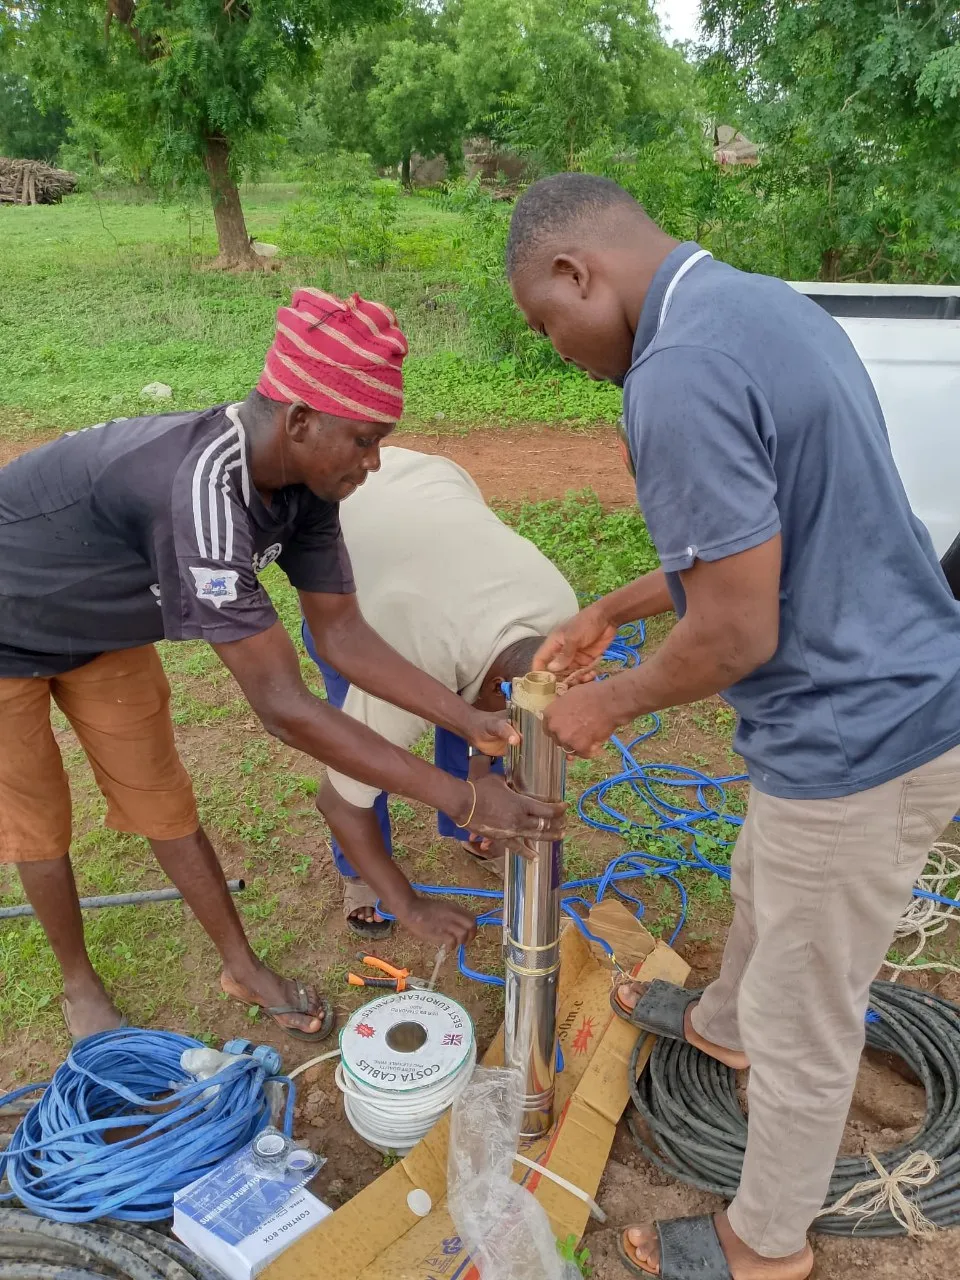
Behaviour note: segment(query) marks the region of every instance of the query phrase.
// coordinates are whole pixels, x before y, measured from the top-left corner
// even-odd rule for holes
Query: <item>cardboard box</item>
[[[265,1273],[266,1280],[461,1280],[480,1280],[446,1209],[448,1120],[445,1116],[411,1153],[286,1251]],[[565,1069],[557,1078],[557,1123],[546,1139],[521,1144],[521,1153],[562,1175],[595,1198],[619,1120],[628,1100],[627,1067],[638,1033],[610,1010],[611,970],[592,953],[578,931],[569,926],[562,935],[559,989],[560,1037]],[[558,1240],[582,1236],[590,1213],[585,1203],[551,1181],[518,1165],[516,1175],[536,1196],[548,1214]],[[647,956],[635,971],[640,980],[662,979],[683,984],[690,967],[665,944],[654,939],[634,921],[646,940],[640,943]],[[414,1216],[406,1202],[410,1190],[426,1189],[435,1207],[425,1219]],[[499,1066],[503,1061],[502,1030],[484,1057],[484,1065]],[[640,1066],[645,1066],[653,1040],[651,1036]]]

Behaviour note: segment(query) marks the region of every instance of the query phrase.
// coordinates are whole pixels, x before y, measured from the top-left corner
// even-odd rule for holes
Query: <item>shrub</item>
[[[397,248],[396,225],[399,213],[399,188],[395,182],[378,178],[368,155],[338,152],[316,157],[305,166],[303,188],[307,198],[294,206],[281,222],[279,232],[281,247],[289,254],[329,259],[382,269],[392,260]]]
[[[519,533],[534,542],[560,569],[578,592],[606,594],[656,568],[659,562],[655,547],[640,513],[634,507],[605,513],[597,495],[589,490],[568,493],[563,499],[500,507],[498,513]]]
[[[463,238],[464,259],[458,274],[458,302],[469,319],[471,330],[479,355],[493,361],[510,358],[515,361],[518,372],[530,378],[546,372],[556,373],[565,367],[548,342],[531,331],[513,300],[505,275],[505,250],[512,204],[506,201],[496,200],[480,186],[479,178],[470,181],[451,184],[441,198],[462,216],[465,224]]]

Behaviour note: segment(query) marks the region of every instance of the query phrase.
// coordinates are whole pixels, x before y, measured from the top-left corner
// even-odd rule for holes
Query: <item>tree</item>
[[[325,50],[319,93],[323,120],[335,145],[343,151],[369,154],[378,166],[400,165],[405,185],[409,182],[410,156],[416,151],[428,158],[444,154],[455,168],[460,161],[466,112],[457,81],[457,61],[454,51],[457,35],[457,11],[411,0],[394,20],[333,41]]]
[[[45,112],[39,108],[32,93],[30,83],[25,77],[9,72],[0,72],[0,155],[36,159],[53,162],[65,138],[69,121],[62,111],[52,108]]]
[[[253,267],[259,263],[251,249],[236,181],[269,127],[273,84],[300,80],[313,67],[315,38],[389,12],[390,0],[92,0],[35,0],[18,11],[17,38],[46,101],[61,103],[78,123],[89,121],[116,137],[132,165],[160,182],[178,184],[206,178],[213,205],[222,267]]]
[[[464,0],[457,32],[457,83],[469,120],[468,128],[499,141],[504,141],[504,111],[510,101],[520,92],[529,69],[529,60],[525,49],[523,28],[524,8],[514,0]]]
[[[523,37],[512,65],[518,73],[519,87],[505,94],[505,127],[519,147],[536,155],[545,169],[576,169],[579,155],[605,138],[626,145],[643,144],[679,115],[693,93],[693,76],[679,52],[665,45],[649,0],[530,0],[517,17]]]
[[[401,165],[403,184],[409,185],[411,156],[415,151],[428,158],[443,154],[453,169],[462,165],[462,141],[466,120],[466,111],[457,85],[455,53],[442,43],[424,43],[409,38],[389,43],[374,68],[375,84],[369,94],[369,104],[373,114],[373,125],[383,153]]]
[[[779,227],[782,275],[819,275],[826,279],[940,279],[960,269],[960,240],[955,213],[960,204],[960,20],[955,6],[938,0],[769,0],[704,0],[702,21],[715,50],[706,62],[714,91],[763,145],[762,161],[754,179],[768,228]]]
[[[374,69],[397,30],[397,24],[384,24],[350,35],[342,36],[328,43],[323,52],[322,70],[317,89],[317,96],[322,121],[336,147],[344,152],[369,154],[378,167],[390,163],[390,158],[383,149],[375,125],[375,113],[368,97],[376,84]]]

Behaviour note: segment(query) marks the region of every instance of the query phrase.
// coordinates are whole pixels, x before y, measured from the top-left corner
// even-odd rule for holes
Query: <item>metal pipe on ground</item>
[[[522,1072],[526,1082],[521,1136],[536,1137],[545,1134],[552,1125],[557,1051],[557,1001],[559,968],[560,894],[563,878],[563,840],[525,838],[509,847],[506,859],[504,897],[505,1024],[505,1064]],[[507,780],[516,792],[547,801],[560,801],[564,798],[566,758],[563,749],[546,733],[541,714],[557,695],[555,675],[538,671],[513,681],[509,717],[521,735],[521,743],[508,751]]]
[[[183,895],[175,888],[145,891],[122,894],[81,898],[80,905],[83,910],[90,910],[131,905],[135,906],[181,900]],[[28,904],[0,908],[0,920],[35,916],[35,910]],[[236,894],[244,890],[246,881],[239,879],[226,882],[230,894]]]

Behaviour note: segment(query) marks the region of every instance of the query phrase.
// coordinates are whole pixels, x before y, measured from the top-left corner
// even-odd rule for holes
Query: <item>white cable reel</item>
[[[434,991],[409,991],[377,999],[354,1012],[340,1034],[341,1060],[336,1073],[336,1082],[344,1096],[345,1113],[353,1129],[372,1146],[384,1153],[407,1154],[445,1113],[468,1082],[476,1063],[476,1041],[471,1017],[458,1003]]]

